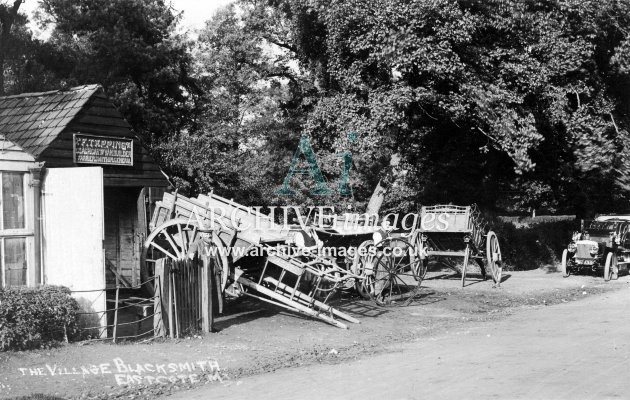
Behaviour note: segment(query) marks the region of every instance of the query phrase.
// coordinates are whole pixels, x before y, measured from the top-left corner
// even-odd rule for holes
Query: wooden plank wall
[[[140,285],[140,258],[141,244],[137,242],[142,236],[138,234],[142,229],[139,225],[139,220],[137,214],[137,200],[141,189],[129,188],[111,188],[105,188],[105,250],[106,260],[112,263],[118,272],[122,276],[133,286]],[[115,284],[115,280],[107,283],[110,285]]]
[[[134,140],[134,167],[116,166],[103,166],[104,172],[104,186],[129,186],[142,187],[147,186],[166,187],[168,183],[161,172],[159,167],[135,135],[130,126],[104,94],[95,94],[77,116],[59,136],[42,154],[38,159],[46,162],[47,167],[62,167],[87,166],[87,164],[75,164],[73,158],[73,135],[78,133],[82,134],[104,136],[130,138]]]

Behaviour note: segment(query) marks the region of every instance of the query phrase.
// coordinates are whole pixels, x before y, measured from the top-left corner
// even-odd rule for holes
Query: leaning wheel
[[[212,235],[212,238],[205,238],[207,243],[210,244],[205,250],[198,247],[202,244],[202,236],[209,234],[200,232],[199,227],[196,221],[190,221],[186,219],[179,218],[168,221],[154,229],[148,237],[144,246],[142,257],[146,265],[145,269],[151,277],[154,272],[151,268],[156,261],[161,258],[165,258],[175,262],[185,261],[185,259],[194,257],[195,253],[203,253],[213,258],[217,270],[221,272],[221,287],[225,289],[229,272],[226,252],[222,250],[222,244],[216,235]]]
[[[352,266],[352,272],[357,275],[363,278],[362,280],[355,282],[355,287],[360,296],[366,299],[370,299],[369,288],[372,283],[373,285],[373,266],[376,256],[376,248],[373,240],[366,240],[358,246]]]
[[[486,253],[488,269],[490,270],[493,280],[495,284],[500,284],[502,275],[502,261],[501,252],[497,235],[492,231],[487,232],[486,245]]]
[[[608,281],[612,279],[614,280],[618,279],[618,264],[617,255],[613,252],[609,252],[606,258],[604,268],[604,281]]]
[[[570,274],[570,271],[567,264],[568,256],[568,252],[566,248],[563,252],[562,256],[562,260],[561,265],[563,277],[567,278]]]
[[[374,302],[378,305],[383,306],[402,306],[410,304],[412,300],[416,297],[420,289],[421,278],[416,274],[420,267],[415,264],[421,262],[414,254],[414,248],[407,240],[400,238],[390,238],[382,242],[381,246],[381,250],[375,260],[373,270],[373,281],[369,286],[369,293]]]

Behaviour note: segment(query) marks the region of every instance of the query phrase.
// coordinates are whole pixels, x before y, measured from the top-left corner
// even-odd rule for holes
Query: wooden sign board
[[[421,222],[421,231],[426,232],[465,232],[470,231],[469,222],[469,216],[466,214],[451,214],[443,212],[441,213],[427,213],[422,215]]]
[[[465,207],[449,205],[437,205],[439,206],[422,207],[420,218],[420,230],[424,232],[467,232],[471,231],[470,218],[471,214],[470,207]]]
[[[78,134],[74,134],[73,146],[74,162],[82,164],[110,165],[133,166],[133,139]]]

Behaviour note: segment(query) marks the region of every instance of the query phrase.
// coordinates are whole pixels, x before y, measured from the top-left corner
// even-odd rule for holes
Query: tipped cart
[[[187,309],[186,325],[194,327],[198,313],[196,303],[207,304],[194,299],[204,296],[204,288],[199,289],[190,279],[190,270],[195,268],[194,260],[203,260],[202,264],[212,266],[215,310],[221,312],[224,296],[250,296],[275,305],[322,320],[338,327],[347,328],[345,322],[360,323],[357,319],[329,305],[329,301],[338,290],[357,286],[357,282],[365,282],[368,276],[376,277],[367,286],[366,293],[379,305],[399,304],[410,301],[418,286],[413,279],[409,282],[412,289],[407,290],[402,270],[415,271],[414,261],[404,253],[380,247],[375,259],[363,267],[366,271],[360,273],[331,257],[321,254],[307,242],[315,230],[280,226],[269,217],[253,209],[213,194],[189,198],[176,194],[166,193],[162,201],[157,204],[151,224],[153,229],[146,242],[143,256],[145,261],[147,274],[163,275],[162,282],[170,282],[169,300],[163,301],[164,315],[168,315],[172,331],[181,332],[177,325],[182,326],[181,308]]]

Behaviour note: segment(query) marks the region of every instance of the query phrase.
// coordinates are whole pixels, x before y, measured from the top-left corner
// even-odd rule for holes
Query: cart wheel
[[[614,255],[613,253],[613,258],[611,263],[612,275],[611,279],[614,280],[618,280],[618,257],[616,253]]]
[[[413,264],[418,266],[416,272],[415,277],[420,282],[424,279],[428,269],[428,258],[422,258],[420,255],[424,246],[421,239],[420,240],[420,235],[416,235],[416,238],[413,242],[413,254],[415,257],[414,262],[416,258],[420,261]]]
[[[373,281],[369,285],[370,295],[375,303],[380,306],[402,306],[410,304],[419,292],[422,278],[416,275],[420,267],[415,264],[421,262],[413,253],[414,249],[412,245],[404,239],[400,238],[389,238],[381,243],[382,250],[378,254],[374,263],[373,274]]]
[[[194,257],[195,252],[206,255],[206,250],[198,248],[203,245],[201,240],[203,233],[199,232],[199,227],[197,221],[189,221],[186,219],[178,218],[166,222],[153,230],[148,237],[144,245],[142,257],[146,264],[151,264],[160,258],[166,258],[176,262],[184,260],[188,258]],[[220,251],[223,246],[220,240],[216,235],[212,235],[211,241],[204,241],[210,244],[210,248],[214,247],[216,249],[207,253],[213,258],[218,271],[221,271],[221,287],[225,289],[229,273],[226,251]]]
[[[563,277],[567,278],[570,274],[570,271],[567,264],[568,253],[569,252],[565,249],[562,254],[562,261],[561,265]]]
[[[352,272],[357,275],[362,277],[364,279],[355,282],[355,287],[360,296],[366,299],[370,299],[369,287],[372,282],[373,284],[373,266],[376,256],[376,250],[373,240],[365,240],[357,249],[352,268]]]
[[[488,268],[492,275],[493,280],[495,284],[500,285],[501,281],[502,271],[502,261],[500,248],[497,236],[492,230],[487,233],[486,248],[486,253]]]
[[[604,281],[608,281],[612,279],[614,280],[618,279],[618,274],[617,267],[618,269],[617,263],[618,265],[617,256],[613,252],[609,252],[606,258],[604,268]]]
[[[421,259],[413,264],[417,265],[417,269],[415,272],[414,278],[419,282],[420,282],[424,279],[428,269],[428,259],[424,258],[426,259]]]

